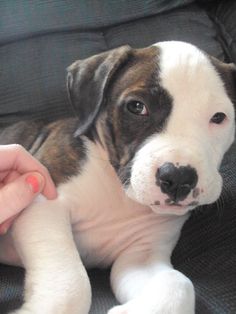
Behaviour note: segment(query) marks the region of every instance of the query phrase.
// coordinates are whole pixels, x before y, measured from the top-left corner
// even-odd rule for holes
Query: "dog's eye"
[[[222,112],[218,112],[214,114],[210,120],[211,123],[220,124],[224,121],[226,117],[225,113]]]
[[[147,108],[146,107],[142,102],[138,101],[129,101],[126,106],[127,106],[127,109],[132,113],[138,115],[143,115],[147,116],[148,114]]]

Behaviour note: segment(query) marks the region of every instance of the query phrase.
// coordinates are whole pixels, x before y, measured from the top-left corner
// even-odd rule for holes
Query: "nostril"
[[[161,188],[162,192],[167,193],[172,189],[174,185],[173,181],[169,180],[161,180],[160,178],[159,185]]]
[[[173,182],[169,180],[159,180],[161,181],[161,185],[169,188],[169,187],[173,186]]]
[[[156,177],[156,183],[160,188],[162,192],[170,196],[175,201],[179,200],[183,200],[197,184],[198,178],[197,173],[195,169],[189,166],[181,166],[177,167],[172,163],[165,163],[157,170]]]
[[[156,177],[157,181],[157,185],[159,183],[161,183],[167,186],[172,186],[175,180],[177,172],[176,170],[177,168],[171,163],[165,163],[159,168],[158,168]]]
[[[190,184],[183,184],[179,186],[178,191],[180,194],[185,195],[189,194],[190,190],[191,192],[191,188]]]

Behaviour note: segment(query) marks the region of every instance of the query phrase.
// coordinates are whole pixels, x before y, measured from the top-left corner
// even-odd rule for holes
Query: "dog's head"
[[[110,160],[122,182],[128,196],[140,203],[150,206],[156,212],[181,215],[198,205],[212,203],[220,196],[222,185],[222,180],[218,170],[224,154],[230,146],[234,137],[234,108],[233,103],[235,95],[235,66],[231,64],[225,64],[208,56],[192,45],[181,42],[163,42],[144,49],[135,49],[125,46],[72,64],[68,70],[68,87],[70,98],[79,118],[79,127],[76,135],[85,134],[95,141],[99,141],[105,145],[108,152]]]

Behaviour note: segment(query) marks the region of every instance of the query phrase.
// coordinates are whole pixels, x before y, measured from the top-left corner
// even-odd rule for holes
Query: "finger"
[[[2,235],[6,233],[10,227],[17,216],[17,215],[14,216],[6,220],[4,223],[0,224],[0,235]]]
[[[51,200],[56,198],[57,196],[57,191],[53,181],[47,169],[45,167],[45,172],[42,173],[45,179],[45,183],[44,187],[42,191],[42,193],[47,199],[51,199]]]
[[[21,176],[14,181],[7,184],[0,189],[0,224],[4,222],[8,219],[17,214],[23,209],[28,206],[39,193],[43,190],[45,182],[44,178],[40,173],[35,172],[33,173],[28,173]]]
[[[10,171],[8,170],[4,172],[0,172],[0,180],[2,184],[3,182],[3,186],[4,185],[12,181],[13,181],[20,176],[21,176],[21,173],[18,172],[14,170]]]
[[[22,174],[15,170],[7,170],[9,171],[1,172],[0,173],[0,188],[6,184],[11,182],[15,180],[17,178],[22,175]],[[49,199],[53,199],[56,197],[54,183],[50,184],[47,180],[45,180],[46,182],[43,190],[42,193],[45,197]],[[49,178],[50,181],[51,179],[51,178],[48,174]]]
[[[0,146],[0,158],[1,162],[0,167],[0,171],[14,170],[22,174],[35,171],[40,173],[44,176],[45,180],[45,185],[43,191],[44,196],[50,199],[56,198],[57,194],[55,186],[47,169],[36,159],[28,152],[21,146],[16,144],[10,145],[4,145]]]

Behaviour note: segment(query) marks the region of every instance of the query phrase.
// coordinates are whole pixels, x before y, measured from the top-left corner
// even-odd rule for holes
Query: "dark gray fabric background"
[[[143,47],[162,40],[184,40],[195,44],[209,53],[229,62],[236,61],[236,2],[232,0],[225,1],[163,0],[109,0],[99,1],[27,0],[1,0],[0,5],[0,126],[24,119],[42,119],[52,120],[73,114],[67,99],[65,84],[66,67],[75,60],[125,44],[129,44],[134,47]],[[236,165],[235,156],[236,148],[235,143],[223,162],[222,171],[224,179],[224,187],[222,196],[218,203],[196,210],[184,227],[181,238],[173,254],[174,266],[190,277],[195,286],[197,297],[197,314],[236,314]],[[22,289],[24,274],[22,269],[1,265],[0,270],[0,314],[4,313],[20,305],[22,298]],[[90,314],[102,314],[116,302],[109,288],[109,271],[91,270],[90,274],[93,290],[93,303]]]
[[[71,109],[68,103],[65,86],[66,67],[75,60],[85,58],[89,56],[127,43],[134,47],[143,47],[159,41],[168,40],[183,40],[192,42],[208,52],[223,59],[224,55],[221,45],[216,39],[216,30],[205,11],[194,4],[184,6],[185,1],[176,1],[181,6],[177,9],[173,9],[175,1],[161,1],[160,3],[167,3],[165,12],[161,14],[155,14],[158,10],[158,1],[91,1],[88,9],[85,1],[71,1],[68,7],[68,1],[5,1],[0,2],[0,63],[0,126],[23,119],[32,118],[43,118],[52,119],[71,114]],[[131,20],[124,22],[124,11]],[[144,11],[142,19],[140,15],[142,6]],[[104,26],[101,28],[101,20],[104,20]],[[129,6],[133,9],[128,13]],[[163,11],[163,4],[159,10]],[[99,7],[98,3],[104,3]],[[109,25],[114,18],[114,22]]]

